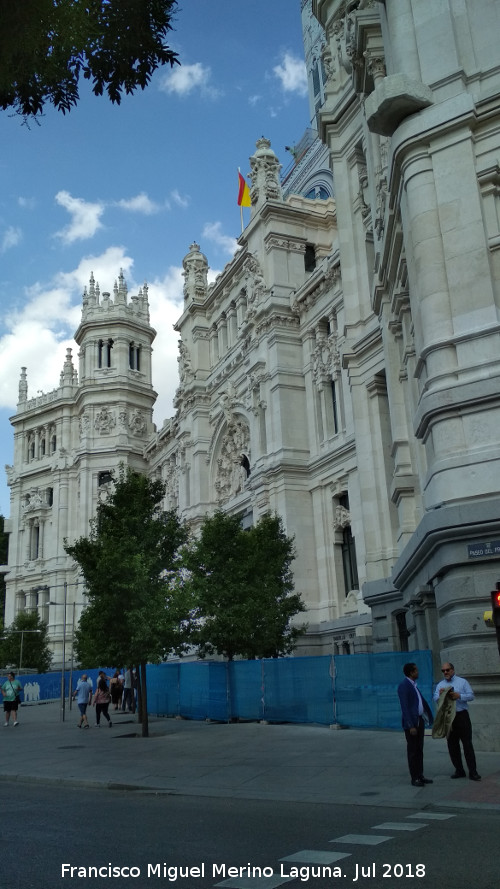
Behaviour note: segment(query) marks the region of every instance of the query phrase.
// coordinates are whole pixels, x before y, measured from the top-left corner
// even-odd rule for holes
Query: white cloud
[[[22,239],[22,231],[19,227],[9,226],[3,234],[0,244],[0,253],[4,253],[8,250],[18,245]]]
[[[153,385],[159,396],[154,409],[154,421],[160,429],[164,422],[174,414],[173,399],[179,383],[178,372],[178,345],[179,335],[173,328],[183,311],[183,288],[184,280],[181,267],[170,267],[163,278],[158,278],[148,283],[151,323],[157,332],[153,347],[152,369]]]
[[[213,87],[210,83],[212,73],[210,68],[198,62],[194,64],[177,66],[170,72],[164,75],[160,80],[159,89],[169,94],[175,94],[181,97],[187,96],[195,90],[198,90],[203,97],[214,99],[221,95],[220,91]]]
[[[190,204],[191,200],[189,196],[182,196],[177,189],[174,189],[171,194],[172,200],[179,206],[183,208],[187,208]]]
[[[76,268],[68,272],[60,272],[48,283],[36,282],[25,292],[26,300],[22,309],[12,312],[4,319],[7,332],[0,340],[0,362],[2,369],[0,384],[0,408],[16,409],[21,365],[27,367],[28,397],[35,397],[39,391],[49,392],[58,386],[67,348],[72,348],[74,365],[78,369],[77,348],[72,337],[81,319],[82,295],[92,272],[102,291],[113,291],[113,284],[122,268],[130,294],[137,293],[142,283],[133,279],[133,259],[127,255],[123,247],[111,247],[102,254],[84,257]],[[170,267],[164,277],[148,282],[151,323],[157,332],[153,347],[153,386],[159,393],[154,413],[158,427],[174,413],[173,398],[178,385],[178,335],[173,328],[183,310],[183,276],[181,267]]]
[[[250,96],[248,99],[249,104],[254,107],[255,106],[262,100],[262,96],[257,94]]]
[[[142,192],[131,199],[123,199],[117,202],[118,206],[128,211],[141,213],[145,215],[152,215],[158,212],[162,209],[159,204],[151,200],[147,194]]]
[[[111,247],[101,255],[84,257],[76,268],[68,272],[58,272],[50,282],[37,282],[25,291],[24,307],[8,312],[3,318],[6,334],[0,338],[0,363],[2,370],[0,381],[0,407],[14,408],[17,402],[20,367],[26,365],[28,372],[29,397],[35,396],[39,390],[47,392],[57,387],[67,348],[73,348],[74,362],[77,366],[76,356],[77,352],[73,339],[73,335],[80,321],[83,289],[88,283],[92,270],[102,290],[111,289],[121,267],[127,277],[133,265],[133,261],[122,247]]]
[[[203,237],[213,242],[226,253],[232,256],[238,248],[237,239],[233,237],[223,234],[221,222],[216,222],[212,223],[206,223],[202,233]]]
[[[304,60],[291,54],[290,52],[283,53],[281,63],[273,68],[273,72],[280,81],[282,88],[285,92],[289,92],[296,93],[301,96],[307,96],[308,90],[306,66]]]
[[[64,243],[69,244],[75,241],[87,239],[93,236],[102,227],[101,218],[106,206],[101,202],[94,203],[85,201],[81,198],[76,198],[66,191],[61,191],[56,194],[55,199],[57,203],[69,212],[72,217],[71,222],[63,229],[55,233]]]

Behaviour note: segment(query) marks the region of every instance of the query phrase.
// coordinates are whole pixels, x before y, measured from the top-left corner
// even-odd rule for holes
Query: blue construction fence
[[[363,728],[401,729],[401,717],[397,687],[403,676],[403,664],[411,660],[419,666],[419,687],[427,701],[432,701],[433,677],[431,651],[408,652],[285,658],[248,661],[219,662],[207,661],[164,663],[147,667],[148,712],[161,716],[227,722],[232,720],[330,724]],[[61,673],[20,676],[26,703],[53,700],[61,696]],[[96,688],[98,670],[88,670],[91,677]],[[69,688],[69,671],[65,675],[65,694]],[[73,688],[81,671],[73,674]]]

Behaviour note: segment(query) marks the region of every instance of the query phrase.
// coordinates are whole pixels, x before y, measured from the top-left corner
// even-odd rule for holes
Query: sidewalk
[[[0,728],[0,780],[12,780],[184,795],[398,807],[462,807],[500,810],[500,757],[498,753],[478,753],[478,767],[483,781],[449,780],[452,769],[445,742],[426,737],[424,754],[425,774],[435,782],[421,789],[411,786],[407,769],[405,740],[402,732],[334,730],[321,726],[245,723],[223,724],[150,717],[150,738],[141,738],[141,728],[132,715],[110,712],[113,728],[93,726],[94,712],[90,710],[90,730],[77,729],[78,709],[66,707],[65,721],[61,721],[60,702],[21,707],[18,727]]]

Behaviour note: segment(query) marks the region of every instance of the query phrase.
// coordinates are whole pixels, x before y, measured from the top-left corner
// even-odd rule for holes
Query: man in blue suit
[[[398,685],[398,692],[402,713],[402,723],[406,738],[408,763],[412,786],[423,787],[427,784],[433,783],[431,779],[425,778],[423,772],[423,754],[425,723],[424,717],[432,724],[432,711],[417,687],[416,682],[418,678],[418,666],[414,663],[406,663],[403,668],[405,679]]]

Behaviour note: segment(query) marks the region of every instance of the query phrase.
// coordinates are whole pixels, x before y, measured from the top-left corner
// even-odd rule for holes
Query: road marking
[[[376,845],[392,839],[394,837],[386,836],[367,835],[355,834],[350,834],[335,838],[329,841],[330,842],[340,843],[341,842],[350,844],[369,845]]]
[[[454,814],[434,813],[422,812],[418,812],[411,815],[406,816],[407,818],[418,819],[424,818],[431,820],[446,820],[457,816]]]
[[[237,877],[227,879],[214,885],[218,887],[227,887],[227,889],[272,889],[292,880],[295,877],[282,877],[277,874],[273,873],[273,875],[268,877]]]
[[[346,853],[329,851],[313,850],[303,850],[286,857],[278,859],[279,861],[288,862],[299,862],[323,864],[327,865],[344,858],[350,857],[352,853]]]
[[[387,822],[373,826],[371,829],[378,829],[408,831],[413,831],[421,829],[422,827],[429,826],[424,823],[414,824],[409,824],[405,822]]]

